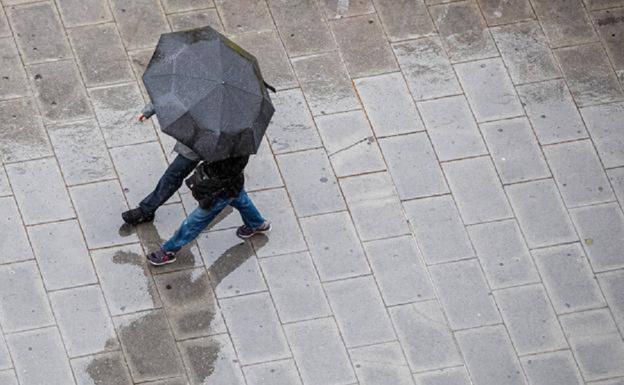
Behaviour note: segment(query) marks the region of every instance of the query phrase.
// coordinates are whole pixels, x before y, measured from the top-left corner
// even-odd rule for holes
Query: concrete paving
[[[356,385],[624,385],[624,35],[624,0],[0,0],[0,385]],[[277,110],[261,147],[247,169],[247,187],[260,210],[274,223],[272,233],[243,242],[235,236],[239,215],[227,209],[172,265],[153,269],[144,256],[167,239],[196,204],[185,187],[158,211],[154,222],[134,228],[123,227],[119,213],[136,205],[155,183],[172,157],[173,142],[151,121],[141,124],[135,120],[147,97],[140,78],[161,33],[210,25],[257,55],[266,80],[279,90],[272,97]]]

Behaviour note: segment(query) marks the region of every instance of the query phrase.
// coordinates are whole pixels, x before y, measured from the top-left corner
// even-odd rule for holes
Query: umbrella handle
[[[263,81],[265,87],[274,93],[276,93],[276,89],[265,81]]]

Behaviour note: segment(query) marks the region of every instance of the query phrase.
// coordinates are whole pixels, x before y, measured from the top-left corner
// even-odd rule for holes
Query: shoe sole
[[[154,262],[148,259],[148,261],[151,265],[156,266],[161,266],[173,263],[177,260],[176,259],[165,261],[167,262],[162,262],[160,263]]]
[[[264,230],[258,230],[253,233],[253,234],[246,236],[241,235],[237,232],[236,234],[239,238],[244,239],[248,239],[258,234],[264,234],[270,232],[272,228],[272,226],[269,226],[269,228]]]

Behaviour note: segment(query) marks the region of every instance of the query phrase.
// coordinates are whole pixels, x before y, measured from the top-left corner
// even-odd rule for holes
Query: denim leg
[[[230,205],[238,210],[245,225],[253,229],[259,228],[265,221],[265,220],[259,212],[248,195],[244,189],[243,189],[237,198],[233,200],[229,203]]]
[[[149,212],[153,212],[170,198],[181,186],[184,180],[195,168],[199,162],[197,161],[191,160],[181,155],[178,155],[165,171],[158,183],[153,192],[140,202],[139,206],[145,211]]]
[[[209,210],[202,209],[201,207],[197,207],[182,223],[173,236],[173,237],[163,244],[162,249],[166,251],[177,251],[184,246],[196,238],[225,207],[230,203],[232,199],[217,199]]]

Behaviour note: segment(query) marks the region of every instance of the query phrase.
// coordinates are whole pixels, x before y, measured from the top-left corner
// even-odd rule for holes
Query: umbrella
[[[236,156],[243,156],[256,153],[274,111],[267,89],[275,90],[264,82],[256,58],[210,27],[204,27],[187,31],[162,34],[155,51],[143,75],[143,82],[154,106],[162,130],[190,148],[206,161],[214,161]]]

